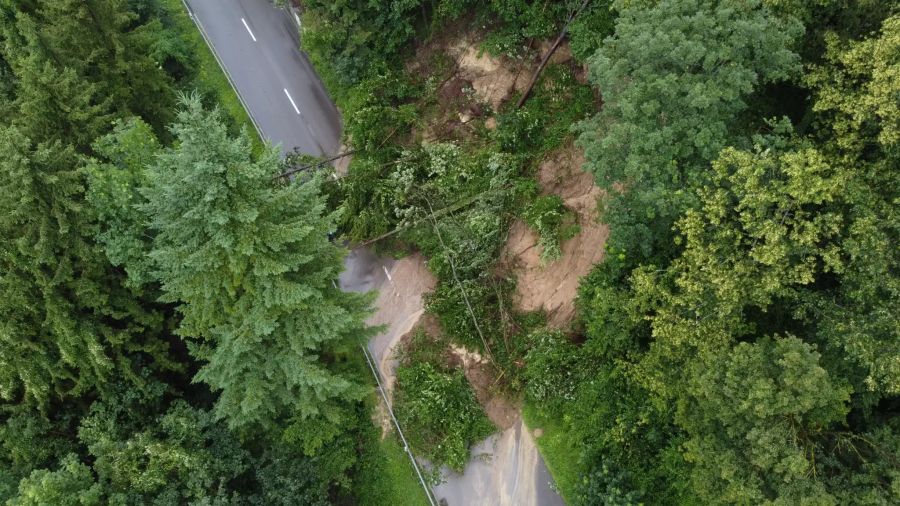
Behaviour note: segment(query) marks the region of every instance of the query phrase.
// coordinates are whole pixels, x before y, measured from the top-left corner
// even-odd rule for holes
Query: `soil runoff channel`
[[[296,20],[290,13],[276,8],[267,0],[184,0],[186,8],[212,50],[257,128],[266,140],[281,145],[283,154],[295,148],[317,156],[335,155],[339,147],[341,123],[339,114],[305,55],[299,49]],[[556,506],[564,503],[552,487],[552,481],[528,431],[520,420],[511,427],[478,444],[473,450],[474,456],[461,475],[444,469],[445,482],[431,490],[434,501],[451,506]],[[340,278],[340,288],[350,291],[378,291],[375,314],[367,321],[371,325],[385,325],[385,331],[374,337],[365,348],[386,402],[390,402],[396,364],[393,351],[402,336],[414,326],[424,312],[424,296],[434,288],[435,281],[419,254],[399,260],[378,257],[363,247],[350,252],[345,261],[345,269]]]

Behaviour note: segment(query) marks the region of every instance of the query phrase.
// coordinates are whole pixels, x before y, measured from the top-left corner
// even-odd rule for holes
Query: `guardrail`
[[[431,506],[438,506],[433,497],[433,493],[430,487],[425,481],[418,464],[410,448],[392,408],[382,384],[380,374],[374,364],[374,360],[367,349],[366,345],[362,345],[361,348],[371,371],[376,381],[377,387],[379,391],[403,445],[404,450],[407,454],[413,466],[419,480],[425,492]]]

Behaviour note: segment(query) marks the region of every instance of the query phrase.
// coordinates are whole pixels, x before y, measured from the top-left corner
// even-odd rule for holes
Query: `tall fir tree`
[[[129,105],[130,96],[139,96],[137,83],[145,80],[156,96],[157,107],[164,111],[172,91],[166,88],[169,78],[157,67],[148,73],[146,49],[131,40],[133,29],[125,3],[115,0],[92,0],[85,2],[10,1],[0,5],[0,51],[5,68],[14,79],[3,108],[9,125],[2,128],[0,187],[5,194],[0,215],[1,281],[8,295],[0,304],[3,321],[3,367],[0,395],[7,403],[34,402],[46,407],[49,401],[100,389],[112,373],[139,381],[132,371],[137,361],[165,368],[175,366],[164,357],[167,343],[158,336],[163,324],[160,312],[137,292],[125,286],[125,273],[109,265],[96,243],[98,215],[86,200],[85,155],[90,154],[95,138],[111,129],[115,118],[143,111]]]
[[[161,316],[151,308],[142,307],[137,295],[122,285],[122,275],[108,265],[94,241],[95,225],[93,217],[84,200],[84,178],[73,149],[58,142],[35,144],[14,127],[0,129],[0,189],[5,197],[0,204],[0,282],[6,295],[0,303],[2,325],[0,355],[0,394],[5,401],[45,404],[50,400],[67,395],[79,395],[101,386],[115,368],[118,375],[133,376],[130,353],[148,353],[147,358],[161,365],[168,363],[164,356],[167,344],[156,336],[162,325]]]
[[[2,15],[5,44],[4,53],[19,77],[19,88],[32,96],[24,104],[36,107],[33,102],[38,98],[43,107],[52,107],[56,110],[45,118],[61,121],[75,114],[91,118],[96,128],[75,128],[65,133],[80,140],[79,147],[85,147],[109,125],[98,111],[120,117],[139,115],[161,132],[170,119],[174,98],[172,80],[152,58],[152,40],[144,36],[147,27],[135,24],[136,16],[129,10],[126,0],[13,1]],[[68,90],[81,90],[86,86],[90,91],[90,100],[81,103],[71,101]],[[56,83],[50,76],[63,75],[67,78]],[[42,116],[26,116],[26,125]],[[28,133],[33,138],[38,138],[33,132]]]
[[[283,415],[315,416],[326,402],[355,397],[359,386],[329,368],[328,362],[367,336],[362,322],[368,303],[365,297],[340,291],[334,283],[342,269],[343,250],[329,242],[326,235],[333,229],[333,217],[325,213],[325,201],[318,193],[318,181],[285,186],[272,181],[279,168],[278,151],[271,149],[254,159],[247,134],[231,139],[217,112],[205,112],[197,97],[186,98],[172,131],[177,139],[175,147],[163,151],[149,171],[143,208],[148,215],[155,237],[151,254],[167,301],[178,302],[183,318],[178,332],[194,340],[193,353],[205,363],[195,379],[207,383],[220,394],[215,410],[233,426],[267,425]]]

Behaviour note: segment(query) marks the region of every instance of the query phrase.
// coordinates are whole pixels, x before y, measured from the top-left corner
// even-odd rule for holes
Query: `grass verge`
[[[580,469],[578,462],[573,456],[578,454],[578,449],[572,445],[560,421],[542,415],[537,407],[526,401],[523,407],[523,418],[528,428],[533,429],[540,428],[543,432],[541,436],[534,440],[553,479],[559,492],[566,504],[576,504],[573,502],[581,478],[584,474],[584,470]]]
[[[193,85],[204,95],[212,99],[224,112],[231,120],[237,129],[246,128],[253,143],[254,152],[258,153],[262,151],[264,144],[231,84],[196,25],[190,18],[181,0],[161,0],[161,3],[169,14],[182,39],[189,43],[195,57],[195,73]]]
[[[361,504],[376,506],[427,506],[429,503],[407,455],[395,435],[391,433],[387,438],[379,441],[377,448],[373,449],[373,456],[368,465],[364,466],[357,480],[360,484],[358,492],[358,498]]]

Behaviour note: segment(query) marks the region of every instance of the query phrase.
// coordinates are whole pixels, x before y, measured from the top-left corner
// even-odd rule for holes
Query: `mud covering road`
[[[309,62],[299,49],[296,30],[286,14],[266,0],[187,0],[195,20],[200,23],[251,114],[268,140],[281,146],[283,152],[296,148],[313,155],[332,154],[338,149],[340,137],[340,118]],[[509,429],[488,439],[474,450],[483,457],[472,460],[462,476],[450,475],[446,483],[435,489],[438,499],[444,499],[449,506],[507,505],[528,506],[554,506],[563,503],[551,488],[549,476],[528,432],[520,422]],[[350,252],[345,261],[345,270],[339,278],[341,288],[350,291],[379,291],[375,313],[369,321],[371,325],[385,325],[384,330],[370,341],[369,348],[385,378],[393,383],[394,362],[392,352],[399,339],[417,322],[424,309],[423,296],[433,288],[435,283],[421,256],[415,255],[397,261],[375,256],[367,249],[358,249]]]
[[[565,504],[553,488],[552,480],[528,430],[520,419],[512,427],[490,437],[473,448],[473,457],[462,475],[445,469],[443,473],[446,481],[433,489],[436,498],[448,506],[555,506]],[[427,268],[423,256],[416,254],[396,261],[380,259],[364,248],[352,251],[345,262],[346,268],[340,279],[342,289],[357,291],[378,290],[377,311],[366,323],[373,325],[384,325],[385,329],[369,341],[369,349],[379,368],[389,397],[394,381],[397,362],[393,352],[400,340],[418,321],[424,311],[424,296],[434,288],[436,281]]]
[[[521,420],[512,427],[490,437],[472,449],[473,458],[466,467],[462,475],[445,471],[446,482],[434,488],[434,496],[445,501],[448,506],[548,506],[564,505],[563,500],[552,487],[553,481],[540,455],[528,430]]]

